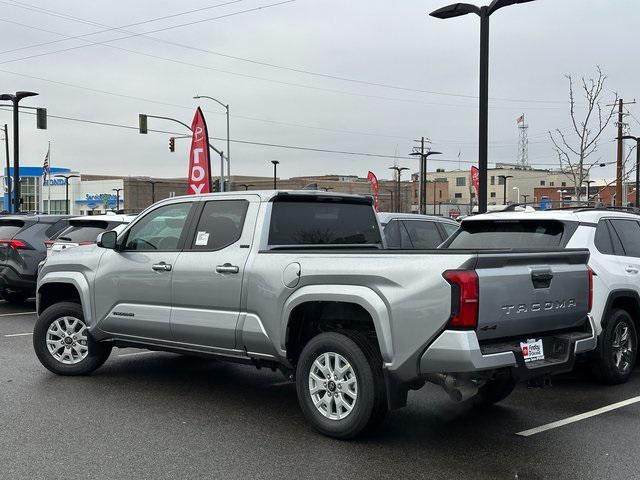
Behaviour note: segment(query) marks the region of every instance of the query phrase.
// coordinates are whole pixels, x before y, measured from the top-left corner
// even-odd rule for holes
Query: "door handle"
[[[152,265],[152,270],[161,272],[164,271],[169,271],[173,270],[171,265],[164,262],[160,262],[160,263]]]
[[[225,263],[224,265],[220,265],[216,266],[216,269],[215,269],[217,273],[226,273],[237,274],[239,271],[239,267],[234,265],[232,265],[229,263]]]
[[[639,273],[639,269],[635,267],[631,266],[626,266],[625,269],[626,272],[632,274],[637,274]]]

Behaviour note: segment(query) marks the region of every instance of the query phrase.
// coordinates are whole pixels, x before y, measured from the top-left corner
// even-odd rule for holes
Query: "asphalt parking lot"
[[[281,374],[218,361],[130,349],[115,349],[106,365],[88,377],[57,377],[43,368],[34,356],[30,334],[36,318],[33,303],[17,308],[0,303],[0,478],[13,479],[51,478],[82,479],[112,478],[161,479],[188,478],[262,479],[339,478],[357,479],[416,478],[528,479],[587,478],[625,479],[638,477],[640,470],[640,402],[640,370],[627,385],[607,388],[596,383],[585,369],[555,379],[553,388],[541,390],[520,386],[510,398],[489,410],[477,411],[468,404],[453,404],[439,388],[431,385],[410,394],[408,408],[392,412],[376,432],[361,440],[345,442],[328,439],[311,430],[298,409],[294,388]],[[568,424],[566,419],[589,412],[587,417]]]

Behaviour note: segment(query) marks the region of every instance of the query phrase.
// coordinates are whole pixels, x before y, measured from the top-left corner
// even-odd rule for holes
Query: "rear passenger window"
[[[459,226],[460,225],[443,222],[442,221],[441,225],[445,231],[446,236],[448,237],[450,236],[458,230]]]
[[[248,206],[248,202],[244,200],[218,200],[206,202],[199,220],[191,246],[191,250],[218,250],[230,245],[238,241],[241,235]]]
[[[387,248],[398,249],[411,249],[412,245],[407,232],[405,228],[400,221],[392,220],[385,226],[383,231],[387,244]]]
[[[442,243],[442,239],[435,223],[428,221],[420,221],[411,220],[403,222],[407,230],[414,249],[433,249],[438,247]]]
[[[640,226],[637,221],[631,220],[624,220],[616,219],[610,221],[621,242],[625,252],[625,255],[631,257],[640,257]]]
[[[603,220],[598,223],[595,234],[594,241],[595,246],[598,251],[603,254],[610,255],[614,255],[614,249],[609,230],[609,228],[606,221]]]

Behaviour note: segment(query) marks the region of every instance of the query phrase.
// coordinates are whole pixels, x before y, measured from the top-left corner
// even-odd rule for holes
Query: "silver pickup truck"
[[[41,266],[37,288],[38,316],[33,339],[36,354],[45,368],[62,375],[86,375],[104,364],[113,346],[142,348],[206,356],[278,369],[296,384],[299,403],[306,418],[323,434],[350,439],[381,420],[389,409],[405,405],[408,391],[422,387],[428,381],[441,385],[456,401],[474,398],[479,404],[491,404],[508,396],[516,382],[570,370],[576,354],[595,348],[594,326],[589,314],[591,282],[587,250],[532,251],[418,250],[387,250],[369,198],[320,192],[236,192],[172,198],[149,207],[121,233],[103,232],[96,246],[82,246],[51,257]]]

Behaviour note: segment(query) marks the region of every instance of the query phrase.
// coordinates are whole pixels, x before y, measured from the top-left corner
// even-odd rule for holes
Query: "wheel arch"
[[[90,325],[92,321],[89,287],[88,280],[79,272],[67,272],[63,275],[57,274],[49,274],[39,281],[38,285],[36,298],[37,304],[37,312],[40,316],[43,311],[51,305],[65,301],[73,301],[81,304],[86,324]]]
[[[602,325],[603,329],[606,328],[609,318],[610,313],[615,309],[619,308],[627,311],[632,318],[637,329],[640,325],[640,296],[636,291],[619,289],[610,292],[603,311]]]
[[[286,300],[283,310],[280,349],[286,353],[290,340],[290,335],[292,323],[302,321],[295,316],[300,309],[316,303],[327,304],[340,304],[363,320],[362,313],[366,314],[373,324],[381,356],[385,363],[391,363],[393,356],[393,347],[389,311],[383,299],[375,292],[367,287],[351,285],[313,285],[300,288]]]

